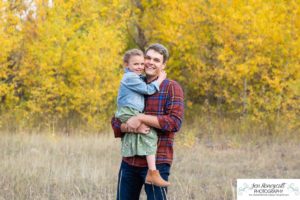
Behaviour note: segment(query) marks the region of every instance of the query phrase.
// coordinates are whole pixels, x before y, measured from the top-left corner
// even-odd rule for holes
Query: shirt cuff
[[[162,131],[166,131],[165,128],[166,130],[166,125],[165,120],[163,116],[157,116],[158,121]]]

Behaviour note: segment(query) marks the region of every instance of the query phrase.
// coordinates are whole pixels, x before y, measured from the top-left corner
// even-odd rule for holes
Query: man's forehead
[[[162,59],[163,57],[163,55],[156,51],[152,49],[151,49],[147,51],[146,54],[147,57],[156,58]]]

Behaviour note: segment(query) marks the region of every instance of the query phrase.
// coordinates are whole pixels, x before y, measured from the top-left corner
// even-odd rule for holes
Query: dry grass
[[[74,136],[70,137],[46,135],[14,135],[2,134],[0,142],[0,200],[22,199],[60,199],[101,199],[106,200],[115,199],[117,176],[120,162],[119,147],[119,141],[107,135],[97,136]],[[237,142],[236,138],[227,137],[227,140],[212,140],[200,139],[190,147],[175,145],[176,157],[173,164],[170,179],[172,185],[169,190],[169,199],[178,200],[192,199],[207,200],[234,199],[234,191],[237,178],[300,178],[300,144],[295,140],[267,139],[252,141]],[[143,193],[141,199],[146,199]]]

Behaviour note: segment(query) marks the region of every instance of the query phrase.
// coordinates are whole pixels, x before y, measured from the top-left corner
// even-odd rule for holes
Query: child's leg
[[[148,168],[148,171],[145,180],[146,183],[155,185],[161,187],[166,187],[170,185],[170,183],[169,182],[164,180],[161,176],[159,170],[156,169],[156,166],[155,155],[146,155],[146,158],[149,170]]]
[[[155,155],[146,155],[147,164],[149,169],[152,170],[156,170],[156,168]]]

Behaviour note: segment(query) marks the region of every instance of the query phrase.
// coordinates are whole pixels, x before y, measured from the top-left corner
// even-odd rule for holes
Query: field
[[[51,199],[55,200],[86,199],[101,199],[106,200],[115,199],[116,191],[117,175],[121,158],[119,152],[119,140],[113,138],[112,134],[108,134],[93,136],[67,136],[48,134],[39,135],[33,134],[19,134],[15,135],[1,134],[0,147],[0,200]],[[234,136],[223,139],[212,139],[208,137],[198,138],[194,144],[188,147],[178,141],[181,137],[179,134],[177,145],[175,145],[176,157],[173,164],[170,179],[172,185],[169,189],[168,200],[182,200],[189,199],[206,200],[235,199],[236,178],[300,178],[300,159],[299,141],[292,138],[279,138],[262,136],[261,138],[240,140],[237,144],[237,140]],[[141,199],[146,199],[144,192]]]

